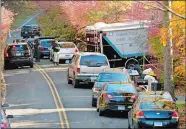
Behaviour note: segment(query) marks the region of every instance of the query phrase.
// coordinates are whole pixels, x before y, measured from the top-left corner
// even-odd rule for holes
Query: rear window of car
[[[107,84],[106,91],[109,92],[119,92],[132,93],[137,93],[137,92],[134,86],[130,85],[123,85],[113,84],[109,84],[108,86]]]
[[[169,101],[141,101],[139,107],[139,109],[145,110],[143,109],[165,109],[169,110],[174,108],[175,106],[176,105]]]
[[[108,62],[106,56],[94,55],[88,55],[86,56],[82,56],[80,61],[80,65],[85,66],[92,67],[107,66],[108,66]]]
[[[9,46],[8,48],[8,52],[15,51],[27,51],[28,50],[28,46],[26,45],[16,45],[14,46]]]
[[[46,47],[48,48],[52,46],[52,42],[53,43],[56,41],[54,40],[42,40],[40,41],[41,45],[41,46]]]
[[[128,82],[129,81],[128,76],[127,74],[121,73],[100,73],[97,80],[99,82]]]
[[[75,45],[72,43],[62,43],[64,44],[59,44],[60,48],[75,48]]]
[[[22,30],[31,30],[32,28],[32,26],[23,26]]]

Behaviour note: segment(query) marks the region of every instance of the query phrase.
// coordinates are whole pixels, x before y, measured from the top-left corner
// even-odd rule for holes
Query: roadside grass
[[[14,17],[14,20],[11,26],[11,30],[18,28],[22,23],[23,21],[27,19],[34,14],[35,14],[40,10],[36,7],[35,6],[25,9],[23,10],[25,11],[22,11],[17,15]]]
[[[179,118],[180,118],[179,127],[181,129],[181,128],[185,128],[186,126],[186,114],[185,110],[186,106],[186,103],[180,102],[178,103],[176,103],[176,104],[178,108]]]
[[[181,102],[179,102],[177,103],[176,104],[179,109],[185,108],[186,104],[186,103]]]

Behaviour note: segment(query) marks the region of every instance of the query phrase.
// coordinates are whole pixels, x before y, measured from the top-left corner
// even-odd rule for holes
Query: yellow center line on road
[[[63,129],[64,127],[62,116],[60,112],[59,107],[57,101],[57,99],[51,85],[47,78],[45,77],[44,73],[42,73],[39,69],[39,71],[46,81],[49,87],[51,92],[56,106],[58,113],[59,118],[60,120],[60,124]],[[35,67],[37,70],[39,68],[36,64]]]
[[[56,87],[54,83],[48,75],[44,70],[44,69],[39,66],[40,65],[35,64],[35,66],[36,66],[41,69],[41,70],[46,77],[47,78],[49,79],[47,80],[46,78],[47,81],[49,80],[51,83],[54,89],[57,96],[58,100],[59,103],[61,108],[64,109],[64,106],[63,105],[60,97]],[[67,117],[67,116],[64,110],[61,112],[63,112],[64,120],[65,118],[66,128],[69,128],[69,123]]]

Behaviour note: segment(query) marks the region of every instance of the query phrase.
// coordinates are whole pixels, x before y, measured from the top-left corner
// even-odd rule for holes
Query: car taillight
[[[175,110],[172,114],[172,118],[174,118],[178,119],[179,117],[177,112]]]
[[[44,50],[44,48],[43,47],[39,47],[39,50]]]
[[[78,49],[75,49],[75,52],[78,52]]]
[[[77,68],[77,71],[75,72],[80,73],[80,68]]]
[[[8,128],[8,124],[6,123],[1,123],[1,128],[5,129]]]
[[[139,111],[136,115],[137,118],[144,118],[144,113],[141,111]]]
[[[113,99],[112,95],[106,94],[104,94],[104,98],[106,99],[113,100]]]

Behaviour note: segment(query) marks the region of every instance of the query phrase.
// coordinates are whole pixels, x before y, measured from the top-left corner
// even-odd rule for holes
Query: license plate
[[[163,126],[162,122],[154,122],[154,126],[160,127]]]
[[[92,82],[96,82],[94,81],[98,78],[94,77],[90,77],[91,81]]]
[[[68,63],[71,61],[67,60],[65,62],[66,64],[70,64]]]
[[[21,53],[16,53],[16,56],[21,56]]]
[[[25,32],[26,35],[28,32]]]
[[[71,55],[64,55],[68,57]]]
[[[125,106],[118,106],[118,110],[125,110]]]

